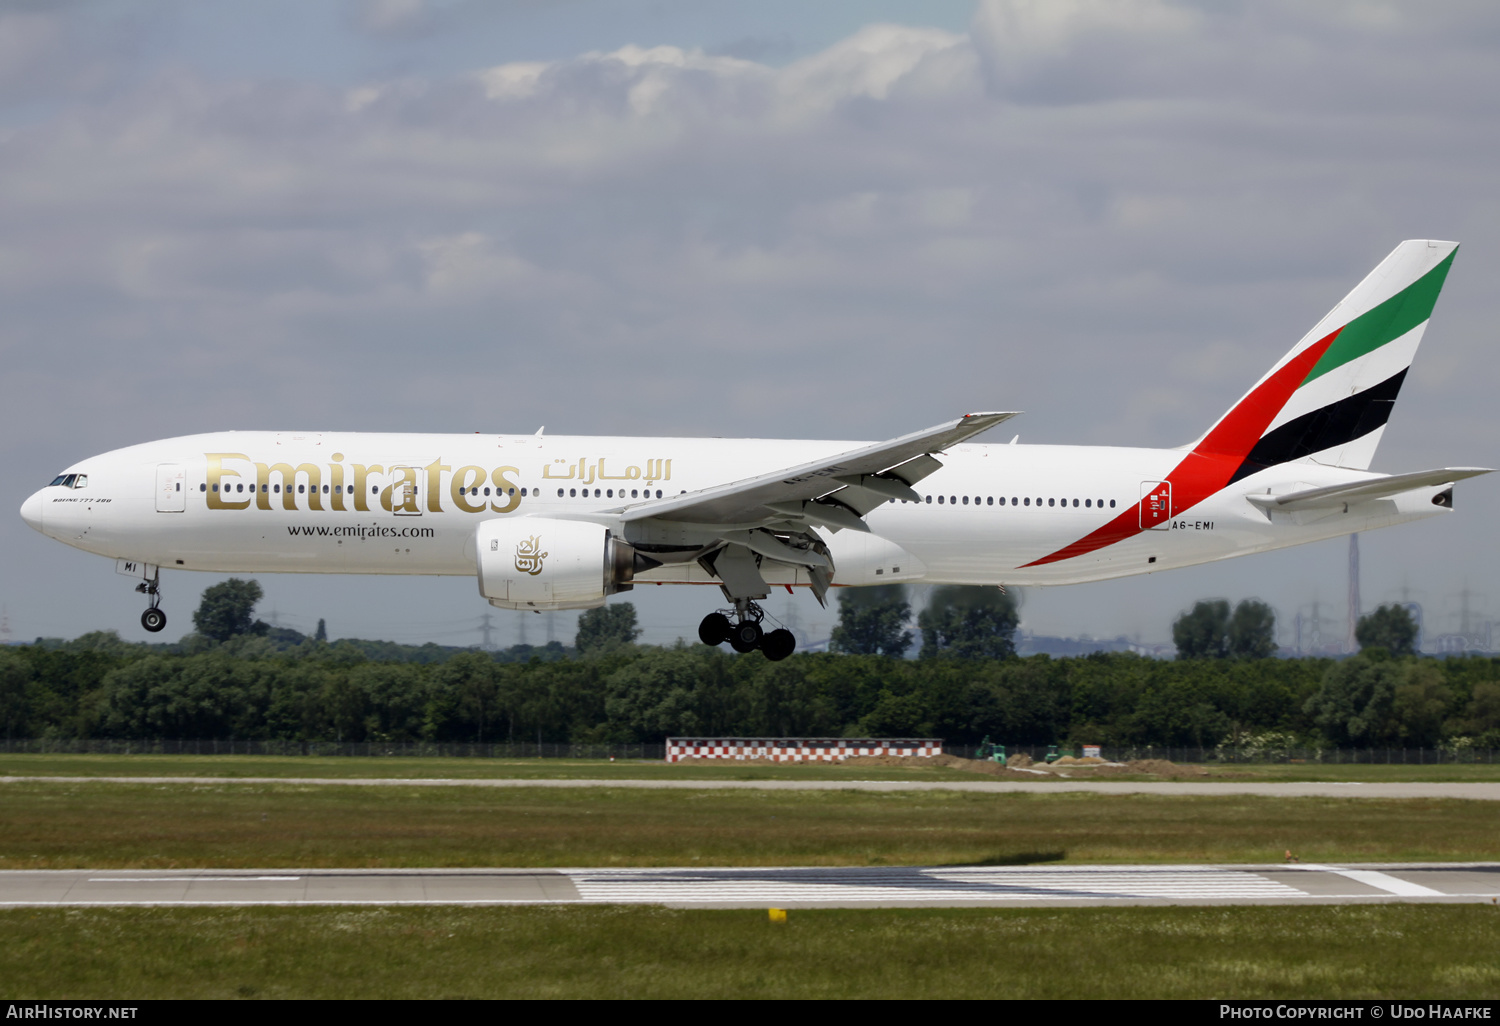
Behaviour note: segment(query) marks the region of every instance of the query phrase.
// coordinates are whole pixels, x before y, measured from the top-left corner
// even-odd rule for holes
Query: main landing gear
[[[165,628],[167,621],[166,613],[159,608],[160,598],[159,579],[154,578],[143,581],[137,585],[135,591],[148,595],[149,605],[141,617],[141,624],[146,631],[154,633],[160,632]]]
[[[764,632],[762,625],[765,614],[759,605],[750,600],[736,599],[733,613],[736,619],[732,621],[726,611],[717,611],[705,617],[699,625],[699,639],[706,645],[717,646],[727,641],[735,651],[744,654],[760,649],[769,661],[779,661],[791,655],[796,647],[795,636],[783,627]]]

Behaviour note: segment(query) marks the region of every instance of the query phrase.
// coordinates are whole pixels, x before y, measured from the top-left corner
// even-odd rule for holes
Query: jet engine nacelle
[[[656,564],[601,525],[586,522],[526,517],[487,520],[477,528],[476,539],[479,592],[495,607],[532,610],[586,609],[603,606],[607,595],[631,589],[635,570]]]

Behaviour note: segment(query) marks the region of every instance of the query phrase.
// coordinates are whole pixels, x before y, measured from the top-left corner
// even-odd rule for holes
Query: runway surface
[[[0,784],[29,782],[215,785],[270,785],[378,787],[579,788],[814,791],[845,790],[884,792],[921,791],[962,791],[988,793],[1019,793],[1084,792],[1121,795],[1222,796],[1381,798],[1438,798],[1500,801],[1500,782],[1300,782],[1176,781],[1130,782],[1077,779],[966,781],[836,781],[644,779],[617,780],[601,779],[292,778],[268,777],[0,776]]]
[[[1500,900],[1500,863],[1473,864],[939,867],[469,870],[81,870],[0,872],[0,907],[177,906],[648,904],[678,907],[1065,907],[1129,905],[1349,904],[1391,902],[1492,902]]]

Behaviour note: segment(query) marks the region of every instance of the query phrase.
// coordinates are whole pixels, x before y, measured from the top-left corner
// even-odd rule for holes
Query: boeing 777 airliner
[[[1383,476],[1368,469],[1458,246],[1448,241],[1404,241],[1198,440],[1175,449],[973,443],[969,440],[1016,414],[978,412],[885,442],[492,435],[375,434],[335,432],[220,432],[130,446],[78,462],[26,500],[21,512],[27,523],[55,540],[108,557],[149,597],[142,626],[161,631],[160,570],[460,575],[477,577],[479,593],[496,607],[536,611],[595,607],[637,583],[718,585],[732,607],[705,617],[700,639],[781,660],[794,650],[790,631],[764,629],[760,601],[776,586],[809,588],[821,603],[830,587],[898,582],[1045,585],[1094,581],[1192,565],[1447,514],[1456,481],[1489,471],[1454,467]]]

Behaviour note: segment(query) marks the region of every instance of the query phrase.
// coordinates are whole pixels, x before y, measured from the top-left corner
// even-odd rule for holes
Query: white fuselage
[[[29,499],[22,514],[44,534],[93,553],[162,568],[204,571],[475,575],[477,524],[494,517],[561,516],[617,510],[642,501],[755,477],[853,448],[862,443],[832,441],[480,435],[226,432],[174,438],[120,449],[79,462],[65,473],[87,475],[84,487],[47,486]],[[1191,565],[1439,515],[1450,510],[1432,503],[1437,486],[1335,509],[1271,516],[1245,496],[1347,483],[1376,475],[1306,462],[1283,464],[1237,482],[1156,526],[1080,556],[1029,566],[1120,517],[1184,458],[1184,449],[967,444],[942,453],[943,467],[916,485],[922,503],[891,500],[865,516],[871,533],[822,530],[834,560],[836,586],[897,582],[1039,585],[1085,582]],[[636,583],[711,583],[714,579],[696,563],[666,565],[637,575]],[[803,570],[767,564],[764,577],[772,585],[807,583]]]

